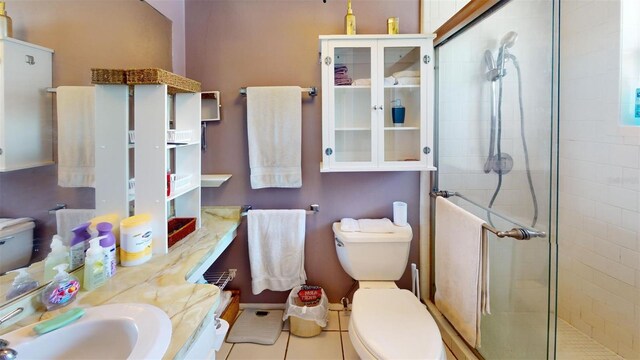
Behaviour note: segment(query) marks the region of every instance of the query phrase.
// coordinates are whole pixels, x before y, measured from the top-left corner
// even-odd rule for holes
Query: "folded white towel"
[[[62,187],[95,187],[95,86],[59,86],[56,91],[58,132],[58,185]]]
[[[305,224],[306,214],[305,210],[250,210],[247,215],[249,256],[252,281],[252,292],[257,295],[266,289],[281,291],[289,290],[298,285],[306,283],[306,274],[304,268],[304,254]]]
[[[401,77],[397,78],[397,85],[419,85],[420,83],[420,77]]]
[[[301,157],[301,88],[296,86],[286,86],[282,87],[247,87],[247,121],[251,187],[255,189],[274,187],[287,188],[300,188],[302,184]]]
[[[367,78],[365,79],[357,79],[352,82],[352,86],[370,86],[371,84],[371,79]],[[395,77],[391,76],[384,78],[384,85],[387,86],[396,85],[397,81]]]
[[[420,71],[418,70],[404,70],[392,74],[395,78],[406,77],[419,77],[420,75]]]
[[[490,313],[489,295],[488,250],[486,240],[486,232],[483,228],[484,221],[440,196],[436,200],[435,261],[435,281],[436,285],[435,304],[468,343],[474,348],[480,345],[480,324],[481,314]]]
[[[392,233],[396,231],[396,226],[387,218],[383,218],[381,219],[359,219],[358,224],[361,232],[372,233]]]
[[[341,224],[340,229],[345,232],[359,232],[360,230],[359,224],[358,221],[352,218],[345,218],[341,219]]]

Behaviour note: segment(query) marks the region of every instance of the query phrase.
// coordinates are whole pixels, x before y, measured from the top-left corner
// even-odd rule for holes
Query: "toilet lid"
[[[410,291],[401,289],[360,289],[354,294],[350,328],[372,355],[379,359],[439,359],[443,350],[442,340],[438,327],[428,311]]]

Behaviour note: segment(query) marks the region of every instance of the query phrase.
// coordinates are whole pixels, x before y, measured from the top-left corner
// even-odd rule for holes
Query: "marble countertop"
[[[74,307],[87,307],[113,303],[145,303],[157,306],[169,315],[172,325],[172,340],[163,358],[171,359],[184,357],[201,328],[206,317],[213,313],[219,301],[220,290],[216,286],[205,284],[198,284],[187,282],[186,277],[202,265],[219,251],[216,247],[222,238],[236,231],[241,219],[240,207],[202,207],[201,228],[172,247],[166,255],[155,255],[147,263],[132,267],[118,267],[116,275],[104,285],[92,291],[81,291],[72,304],[60,310],[65,311]],[[0,334],[48,317],[53,314],[40,311],[19,321],[6,329],[0,329]]]

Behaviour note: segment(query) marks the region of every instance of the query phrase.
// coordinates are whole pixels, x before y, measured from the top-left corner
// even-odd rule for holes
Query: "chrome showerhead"
[[[500,44],[501,49],[503,47],[507,49],[513,47],[518,37],[517,33],[513,31],[510,31],[502,37]]]

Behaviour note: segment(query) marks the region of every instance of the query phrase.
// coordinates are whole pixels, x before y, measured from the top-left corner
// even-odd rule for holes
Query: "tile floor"
[[[240,343],[234,344],[225,342],[216,355],[216,360],[234,360],[257,359],[266,360],[277,359],[298,360],[316,359],[331,360],[335,359],[354,360],[360,359],[352,346],[348,332],[349,312],[329,310],[329,322],[320,335],[310,338],[301,338],[289,333],[288,320],[284,325],[282,333],[274,345],[262,345],[246,343]],[[456,360],[447,348],[447,360]]]
[[[559,360],[621,360],[624,359],[578,330],[562,319],[558,319],[557,328],[557,354],[556,358]]]

